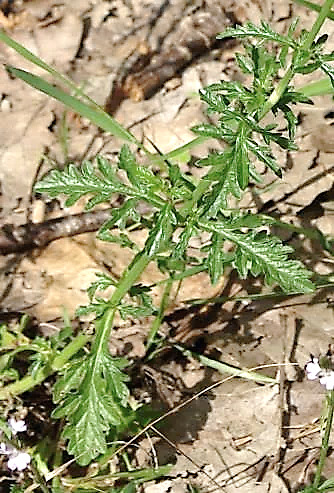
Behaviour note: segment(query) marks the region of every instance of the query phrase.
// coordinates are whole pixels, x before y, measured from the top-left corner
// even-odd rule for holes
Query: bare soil
[[[262,372],[280,379],[280,386],[261,385],[235,378],[225,382],[196,399],[166,420],[161,430],[176,447],[157,437],[153,444],[143,439],[137,455],[138,465],[147,465],[147,455],[142,451],[154,449],[159,463],[176,462],[170,479],[145,486],[145,493],[185,492],[188,484],[193,483],[208,491],[233,492],[279,493],[294,491],[312,477],[320,445],[319,422],[323,393],[318,383],[305,381],[303,368],[310,354],[324,353],[333,341],[334,317],[330,289],[319,290],[313,295],[191,307],[185,300],[218,295],[230,296],[262,292],[261,282],[251,280],[241,282],[230,272],[219,287],[212,288],[203,273],[184,282],[160,329],[175,341],[226,363],[245,368],[269,365]],[[233,22],[266,20],[283,33],[293,18],[301,16],[300,27],[309,29],[316,15],[287,0],[248,1],[244,0],[169,0],[75,0],[31,0],[0,3],[0,23],[11,36],[83,87],[99,104],[107,106],[117,119],[140,139],[150,139],[165,153],[193,139],[190,127],[206,118],[196,92],[207,84],[220,80],[243,79],[234,64],[234,54],[240,47],[234,42],[216,44],[206,29],[204,45],[195,38],[196,52],[189,41],[202,19],[205,27],[212,22],[221,31]],[[10,228],[83,212],[82,203],[67,209],[62,202],[35,197],[32,192],[34,182],[53,167],[92,158],[98,153],[113,158],[121,143],[99,131],[83,119],[68,111],[66,115],[69,133],[67,150],[62,139],[64,107],[0,70],[0,164],[1,198],[0,226]],[[1,255],[0,316],[4,321],[28,312],[37,322],[61,326],[63,306],[72,317],[77,306],[87,302],[86,289],[101,269],[118,278],[132,256],[115,245],[97,241],[93,232],[56,239],[44,247]],[[318,228],[324,234],[334,236],[334,161],[334,103],[330,97],[318,97],[314,106],[299,106],[298,151],[278,154],[285,175],[280,182],[267,171],[261,191],[250,189],[242,200],[242,207],[273,214],[295,225]],[[156,405],[168,409],[224,377],[192,360],[187,360],[171,349],[151,364],[141,368],[137,384],[149,394]],[[120,321],[111,341],[112,353],[135,359],[143,357],[149,319],[138,323]],[[277,231],[282,237],[296,248],[298,256],[320,275],[332,274],[333,260],[317,241],[300,238],[291,232]],[[176,42],[181,39],[188,43],[188,58],[169,73],[167,67]],[[0,45],[0,61],[42,74],[7,47]],[[158,80],[149,80],[149,92],[140,92],[143,79],[146,83],[155,56],[166,73]],[[329,34],[328,51],[334,49],[334,22],[328,21],[322,30]],[[161,275],[151,267],[141,281],[150,284]],[[334,475],[334,461],[330,454],[325,476]],[[204,156],[206,149],[204,145],[194,151],[196,157]],[[297,85],[312,79],[299,77]],[[196,173],[188,163],[184,170]]]

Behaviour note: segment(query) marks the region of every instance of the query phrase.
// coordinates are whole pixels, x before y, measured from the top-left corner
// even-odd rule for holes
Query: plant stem
[[[160,304],[159,311],[152,324],[150,330],[147,341],[147,348],[148,350],[153,343],[164,316],[165,310],[167,309],[169,302],[169,298],[174,279],[170,277],[167,281]]]
[[[305,236],[310,239],[318,241],[322,248],[332,254],[334,253],[334,243],[333,239],[322,234],[318,229],[314,228],[307,228],[296,226],[293,224],[287,223],[278,219],[275,219],[274,225],[297,233]]]
[[[293,61],[276,87],[273,91],[259,114],[258,119],[261,120],[278,102],[293,78],[295,73],[294,68],[294,63]],[[318,16],[311,29],[302,47],[303,51],[308,51],[320,30],[327,17],[331,10],[334,0],[326,0],[320,11]]]
[[[59,355],[55,357],[51,365],[52,371],[58,371],[64,367],[68,360],[82,348],[84,347],[91,337],[85,334],[81,334],[74,339],[62,350]]]
[[[327,77],[311,83],[310,83],[300,87],[296,90],[303,93],[305,96],[310,98],[316,96],[329,94],[333,94],[334,90],[334,89],[329,78]]]
[[[321,5],[316,4],[307,0],[294,0],[295,3],[297,3],[317,12],[320,12],[321,9]],[[331,11],[327,16],[329,19],[334,20],[334,12]]]
[[[309,50],[312,44],[319,32],[323,24],[330,13],[334,0],[326,0],[322,7],[316,20],[313,25],[311,30],[304,43],[303,48],[305,51]]]
[[[103,316],[99,323],[97,325],[96,338],[92,349],[92,353],[96,352],[97,355],[104,345],[107,344],[109,339],[114,317],[116,310],[122,299],[143,272],[151,260],[150,256],[145,253],[145,251],[142,251],[136,255],[128,268],[124,271],[121,279],[109,302],[110,308]]]
[[[292,63],[282,78],[275,88],[266,102],[263,107],[258,117],[259,122],[278,102],[288,86],[292,79],[294,75],[294,68]]]
[[[8,399],[12,396],[18,395],[23,393],[29,390],[35,386],[38,385],[49,376],[53,372],[49,370],[51,369],[44,368],[37,371],[34,376],[29,375],[19,380],[4,387],[0,391],[0,400],[4,400]]]
[[[327,418],[325,430],[322,441],[319,460],[315,476],[313,483],[313,488],[318,488],[320,484],[322,471],[325,463],[329,446],[329,441],[333,419],[334,409],[334,390],[328,391],[327,400],[328,410],[326,420]]]
[[[0,401],[25,392],[40,384],[53,373],[62,369],[72,356],[78,352],[89,340],[91,336],[80,334],[72,341],[56,356],[49,366],[46,366],[37,371],[34,376],[28,375],[19,380],[8,385],[0,389]],[[103,330],[97,331],[97,336],[94,343],[96,345],[104,344],[109,338],[115,311],[118,304],[146,267],[150,260],[150,257],[144,253],[140,253],[135,258],[128,269],[124,273],[122,278],[110,301],[112,307],[103,318],[101,326]]]
[[[29,390],[43,382],[46,378],[56,371],[60,370],[70,358],[84,346],[90,338],[90,336],[81,334],[68,344],[53,361],[50,365],[40,369],[36,372],[34,376],[28,375],[23,378],[0,389],[0,400],[8,399],[13,396],[21,394]]]
[[[183,154],[189,151],[193,148],[203,143],[211,137],[199,136],[177,148],[176,148],[171,151],[161,155],[159,154],[150,154],[150,160],[151,164],[163,164],[165,159],[171,160],[177,158]]]

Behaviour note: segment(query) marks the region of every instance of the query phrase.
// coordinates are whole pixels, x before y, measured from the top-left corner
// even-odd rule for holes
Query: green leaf
[[[129,316],[134,318],[138,318],[142,317],[149,316],[156,313],[157,311],[153,304],[151,295],[150,294],[150,287],[139,284],[131,287],[128,294],[132,298],[136,299],[137,304],[128,304],[122,303],[118,308],[120,314],[123,320]]]
[[[333,491],[334,489],[334,477],[333,477],[326,480],[318,487],[320,492],[325,491]]]
[[[197,160],[195,164],[198,166],[202,167],[207,166],[219,167],[220,170],[222,166],[227,163],[229,158],[230,158],[230,153],[226,154],[226,151],[220,152],[215,151],[209,154],[207,157]]]
[[[111,165],[108,166],[108,173],[105,165],[103,169],[105,174],[100,175],[99,171],[93,166],[91,162],[85,161],[79,169],[75,165],[71,164],[63,171],[57,170],[53,170],[44,178],[35,185],[34,190],[38,193],[48,193],[50,197],[55,197],[61,194],[67,195],[66,206],[71,206],[82,197],[86,195],[93,195],[86,205],[86,209],[88,210],[98,203],[109,201],[115,192],[125,194],[127,190],[126,186],[120,182],[116,175],[115,171]],[[99,161],[101,168],[101,158]]]
[[[248,186],[249,180],[249,170],[250,162],[248,157],[247,142],[247,131],[245,125],[241,125],[235,141],[235,144],[233,148],[233,164],[236,169],[237,179],[239,185],[242,191]]]
[[[74,455],[79,465],[87,465],[99,455],[105,453],[107,449],[107,438],[110,433],[115,433],[121,428],[129,413],[128,402],[129,391],[125,383],[129,378],[121,371],[129,363],[125,360],[113,358],[109,355],[106,348],[98,345],[92,348],[91,354],[71,363],[57,382],[54,389],[54,401],[59,404],[53,414],[54,418],[66,418],[67,422],[63,432],[63,437],[68,440],[68,452]],[[103,317],[97,323],[97,332],[103,331],[106,321]]]
[[[284,36],[274,31],[270,26],[270,25],[263,21],[261,21],[261,25],[258,26],[250,22],[246,23],[244,26],[230,27],[228,28],[222,33],[217,36],[217,39],[223,39],[231,37],[236,38],[245,38],[254,37],[263,40],[276,42],[282,45],[287,45],[294,49],[298,44],[290,37]]]
[[[121,318],[124,320],[128,317],[136,318],[145,317],[149,316],[157,312],[156,311],[153,306],[152,308],[145,306],[144,306],[125,304],[121,304],[118,308]]]
[[[97,234],[97,238],[103,241],[112,242],[119,244],[123,247],[129,248],[135,251],[138,251],[138,247],[125,233],[119,232],[118,234],[114,234],[109,231],[113,229],[124,230],[128,224],[130,225],[134,223],[140,223],[142,218],[136,209],[138,203],[138,199],[128,199],[119,207],[112,209],[111,216],[101,227]]]
[[[260,214],[253,214],[249,213],[243,214],[239,212],[231,214],[231,216],[224,219],[220,218],[220,225],[224,224],[224,230],[239,230],[242,228],[252,228],[250,229],[260,228],[268,225],[275,224],[276,220],[272,217]]]
[[[94,301],[86,305],[80,306],[76,309],[76,316],[79,317],[87,315],[91,313],[95,313],[97,318],[100,318],[105,312],[105,311],[111,307],[110,303],[106,299],[99,297],[95,296]]]
[[[127,145],[123,145],[120,152],[118,165],[120,169],[124,169],[130,182],[135,188],[140,189],[144,192],[152,190],[163,190],[166,188],[163,180],[158,176],[154,175],[152,171],[147,167],[142,165],[138,165],[135,158],[134,154],[132,153]]]
[[[334,68],[326,63],[322,63],[320,69],[324,72],[329,76],[331,84],[334,89]]]
[[[296,128],[298,122],[298,118],[297,117],[289,107],[290,106],[286,105],[280,104],[279,107],[283,113],[288,125],[289,139],[293,140],[295,138]]]
[[[263,273],[268,284],[277,283],[285,293],[294,292],[304,292],[306,293],[314,291],[314,285],[309,279],[312,273],[306,269],[300,261],[288,259],[288,254],[294,250],[290,247],[282,244],[280,239],[273,236],[269,236],[264,232],[257,233],[251,232],[246,234],[240,233],[235,233],[228,238],[237,245],[235,256],[234,264],[241,278],[246,278],[249,272],[255,276]]]
[[[236,53],[235,56],[236,56],[236,60],[239,66],[243,73],[247,74],[251,74],[253,71],[253,65],[252,61],[249,56],[246,56],[240,53]]]
[[[98,234],[98,239],[104,241],[118,244],[123,248],[128,248],[136,252],[140,251],[138,247],[125,233],[113,234],[108,231],[104,230],[106,231],[100,232]]]
[[[231,150],[228,150],[223,153],[213,155],[213,159],[217,162],[221,161],[220,166],[216,165],[206,176],[207,181],[215,181],[219,180],[218,183],[213,186],[211,191],[203,197],[204,213],[206,217],[216,217],[220,210],[226,208],[229,194],[231,194],[239,200],[241,196],[241,189],[238,182],[235,168],[233,165],[233,155]]]
[[[24,493],[26,490],[26,486],[22,486],[13,484],[11,485],[10,486],[10,493]]]
[[[267,142],[271,140],[277,144],[283,149],[288,150],[298,150],[298,146],[288,138],[287,138],[283,136],[279,133],[267,132],[264,136]]]
[[[169,178],[172,185],[172,188],[170,192],[172,197],[176,199],[181,199],[179,198],[188,199],[191,197],[192,193],[195,189],[195,185],[183,174],[178,166],[171,163],[167,159]]]
[[[212,238],[212,243],[211,243],[207,261],[208,266],[208,270],[210,277],[211,283],[215,286],[223,274],[226,263],[231,263],[232,260],[231,256],[223,252],[222,247],[223,249],[224,238],[220,235],[214,234]]]
[[[137,199],[128,199],[120,206],[116,208],[116,206],[111,212],[111,216],[102,226],[99,231],[98,236],[100,239],[104,239],[103,234],[116,226],[120,229],[125,229],[128,221],[131,220],[136,223],[140,222],[140,216],[136,209],[138,201]]]
[[[221,139],[223,138],[222,133],[222,131],[216,126],[211,124],[203,123],[192,127],[191,129],[194,133],[207,137]]]
[[[279,56],[279,61],[280,65],[282,68],[286,68],[287,64],[287,56],[289,51],[289,47],[288,45],[284,45],[283,47],[282,45]]]
[[[193,217],[189,217],[185,226],[181,233],[177,243],[173,251],[172,256],[172,260],[179,260],[184,258],[189,242],[194,233],[196,217],[194,213]]]
[[[81,384],[87,372],[87,368],[85,358],[80,358],[72,361],[63,369],[62,374],[58,379],[56,383],[53,388],[53,398],[54,402],[58,404],[61,400],[65,398],[71,391],[77,389]]]
[[[92,300],[94,297],[97,291],[104,291],[108,288],[112,286],[115,286],[116,284],[115,280],[103,273],[98,273],[98,272],[94,275],[96,275],[97,279],[95,282],[91,283],[87,291],[90,300]]]
[[[42,78],[31,73],[11,66],[7,66],[6,69],[12,76],[19,78],[38,90],[48,95],[61,102],[67,107],[73,110],[107,132],[129,142],[135,143],[137,146],[142,147],[136,138],[107,113],[95,103],[86,103],[75,97],[68,94],[61,89],[50,84]]]
[[[264,47],[260,44],[256,45],[251,45],[251,55],[254,67],[253,71],[254,75],[253,85],[254,95],[257,95],[254,99],[254,103],[258,109],[268,96],[273,87],[273,79],[277,76],[280,65],[275,55],[271,53]]]
[[[275,157],[272,152],[271,148],[267,145],[261,145],[251,139],[248,139],[248,147],[253,154],[261,161],[271,168],[276,175],[281,178],[282,176],[282,171],[277,162]]]
[[[293,104],[301,103],[313,105],[313,101],[302,92],[300,91],[294,91],[289,88],[284,92],[284,93],[280,99],[278,105],[279,108],[281,104],[282,105]]]
[[[176,217],[171,205],[167,203],[163,208],[160,213],[157,213],[155,218],[154,225],[150,232],[147,240],[145,244],[145,252],[149,257],[153,257],[158,254],[166,250],[170,247],[170,242],[172,234],[173,234],[175,225],[177,224]]]
[[[224,223],[210,221],[199,223],[204,229],[220,234],[225,238],[233,242],[236,246],[234,261],[234,265],[242,279],[246,278],[250,272],[254,277],[260,274],[264,274],[266,280],[269,285],[276,283],[287,293],[291,292],[295,293],[302,292],[308,293],[314,291],[314,285],[310,280],[311,274],[300,261],[289,259],[288,256],[293,250],[291,247],[284,245],[279,238],[269,235],[263,231],[259,232],[251,231],[247,233],[243,233],[236,231],[228,231]]]
[[[254,371],[244,370],[235,367],[213,359],[186,349],[176,344],[174,346],[186,356],[195,358],[202,364],[210,368],[212,368],[224,374],[225,373],[232,375],[236,377],[242,378],[264,384],[277,384],[277,380],[275,379]]]

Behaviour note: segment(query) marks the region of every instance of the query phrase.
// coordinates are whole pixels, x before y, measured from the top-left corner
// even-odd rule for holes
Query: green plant
[[[334,412],[334,375],[331,350],[329,350],[325,356],[320,358],[320,360],[311,355],[311,361],[306,364],[305,369],[308,379],[313,380],[318,379],[320,382],[327,390],[324,401],[324,409],[321,418],[321,431],[322,439],[319,459],[312,484],[300,490],[300,493],[316,493],[334,491],[334,478],[332,477],[323,481],[322,474],[329,448],[329,441],[332,428]]]
[[[67,450],[80,465],[86,466],[100,457],[110,457],[116,452],[121,437],[140,428],[140,408],[129,404],[128,378],[124,370],[129,363],[125,358],[114,358],[109,354],[108,343],[117,311],[123,318],[154,315],[147,346],[150,352],[158,341],[157,332],[167,306],[172,284],[196,273],[208,272],[212,284],[217,284],[227,266],[235,268],[242,279],[261,275],[266,283],[280,288],[282,293],[311,293],[317,286],[311,281],[312,273],[300,261],[289,257],[294,251],[277,237],[267,232],[278,221],[270,216],[246,212],[231,207],[232,202],[239,200],[250,182],[261,183],[261,177],[256,169],[256,162],[264,163],[278,178],[282,174],[273,150],[277,146],[289,150],[297,149],[294,141],[297,120],[292,108],[297,103],[312,104],[306,93],[293,87],[294,75],[322,70],[334,84],[334,71],[329,63],[334,60],[334,54],[324,52],[326,36],[317,36],[334,0],[326,0],[310,32],[303,30],[299,36],[296,35],[297,20],[291,26],[286,36],[276,33],[263,21],[259,27],[250,23],[228,29],[217,38],[232,37],[245,39],[245,53],[236,55],[240,69],[253,78],[248,87],[238,82],[219,82],[200,91],[201,98],[206,103],[208,112],[217,115],[217,124],[200,123],[191,130],[199,136],[187,145],[166,155],[152,155],[126,130],[63,77],[0,31],[0,38],[28,59],[49,72],[74,92],[73,97],[40,77],[13,67],[7,67],[8,72],[62,102],[105,130],[128,142],[121,149],[117,161],[112,163],[98,155],[95,162],[85,162],[80,167],[70,164],[64,171],[54,170],[36,184],[34,192],[45,193],[52,197],[65,194],[67,207],[86,196],[86,211],[103,202],[108,202],[116,193],[122,198],[122,205],[113,211],[110,218],[99,231],[98,238],[132,249],[133,259],[117,283],[102,273],[88,291],[89,304],[78,309],[79,314],[95,313],[95,335],[73,335],[68,327],[57,338],[26,340],[24,335],[11,334],[7,328],[3,328],[3,371],[9,371],[11,362],[19,350],[33,352],[32,362],[25,377],[17,376],[0,390],[0,397],[3,400],[32,388],[53,373],[59,374],[52,393],[56,405],[52,417],[66,421],[61,436],[67,442]],[[181,153],[208,138],[215,138],[226,146],[198,161],[195,166],[204,167],[208,170],[199,181],[182,173],[176,159]],[[139,284],[140,277],[150,263],[154,262],[165,276],[165,290],[159,307],[155,307],[150,294],[151,287]],[[159,176],[139,162],[133,147],[141,148],[150,162],[164,164],[164,171]],[[135,244],[127,233],[131,227],[147,231],[147,238],[143,248]],[[286,119],[287,132],[278,130],[276,123],[264,124],[262,119],[271,113],[275,117],[280,114]],[[189,251],[190,240],[204,233],[208,239],[202,249]],[[25,345],[15,350],[10,341],[23,336]],[[115,289],[109,299],[101,295],[110,285]],[[140,212],[139,202],[147,203],[146,213]],[[106,488],[100,476],[99,488]],[[84,480],[77,479],[79,489]]]

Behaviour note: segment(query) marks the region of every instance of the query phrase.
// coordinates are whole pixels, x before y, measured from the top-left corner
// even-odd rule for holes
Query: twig
[[[110,218],[110,209],[90,212],[86,212],[48,220],[40,223],[29,223],[16,227],[9,225],[5,225],[0,232],[0,255],[23,252],[36,248],[41,248],[53,241],[60,238],[69,237],[79,234],[96,231],[104,222]]]
[[[164,83],[174,77],[197,57],[210,50],[217,43],[216,35],[223,30],[226,25],[236,22],[231,13],[227,13],[224,9],[212,4],[208,8],[199,10],[185,17],[176,33],[174,42],[162,47],[161,51],[150,58],[148,52],[140,54],[136,58],[132,53],[133,63],[128,64],[126,72],[122,78],[114,84],[112,91],[106,102],[106,109],[110,114],[115,111],[123,99],[130,98],[135,101],[140,101],[151,97],[162,87]]]

